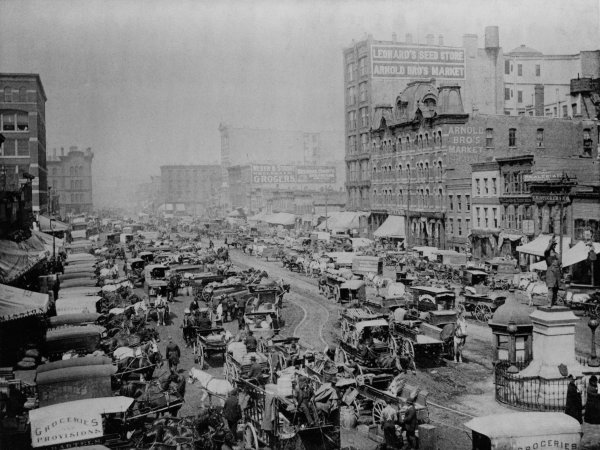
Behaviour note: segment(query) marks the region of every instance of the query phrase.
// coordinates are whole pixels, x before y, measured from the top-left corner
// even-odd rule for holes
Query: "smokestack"
[[[485,49],[496,49],[500,47],[499,40],[499,26],[486,26],[485,29]]]
[[[438,38],[438,45],[443,47],[444,43],[443,35],[439,35]]]
[[[395,43],[397,42],[397,35],[398,34],[394,33],[392,35],[392,42]]]
[[[430,45],[434,45],[434,35],[432,34],[427,34],[426,37],[426,44],[432,46]]]
[[[413,43],[412,34],[410,33],[406,33],[405,38],[405,43],[407,44],[411,44]]]
[[[536,84],[534,88],[534,107],[536,116],[544,116],[544,86],[541,84]]]

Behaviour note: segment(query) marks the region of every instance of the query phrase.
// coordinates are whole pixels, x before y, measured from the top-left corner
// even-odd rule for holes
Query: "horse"
[[[466,321],[464,317],[460,316],[456,323],[454,330],[453,336],[454,350],[454,360],[457,362],[462,362],[462,354],[464,346],[466,342],[467,334],[467,325]]]
[[[203,405],[208,396],[208,403],[213,406],[213,396],[217,399],[218,406],[223,406],[225,398],[234,390],[234,387],[228,380],[214,377],[205,371],[192,367],[189,371],[189,375],[188,382],[191,384],[198,383],[202,391],[201,399],[200,400]]]
[[[113,356],[117,361],[117,372],[114,376],[118,379],[126,379],[132,374],[139,374],[141,378],[147,380],[151,379],[156,367],[162,366],[162,356],[155,340],[151,340],[146,344],[135,349],[128,347],[122,347],[118,348],[113,352]]]

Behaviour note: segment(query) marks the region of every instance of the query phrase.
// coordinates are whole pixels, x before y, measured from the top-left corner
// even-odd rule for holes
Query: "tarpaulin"
[[[9,286],[0,284],[0,323],[34,315],[42,315],[47,311],[49,304],[49,295],[45,294],[24,290]]]
[[[553,235],[547,234],[540,235],[532,241],[520,246],[516,248],[517,252],[543,257],[552,236]],[[571,241],[571,238],[567,236],[563,236],[563,249],[562,253],[557,247],[557,252],[563,254],[569,249],[569,245]],[[559,239],[557,236],[556,241],[558,247]]]
[[[346,211],[344,212],[334,212],[328,215],[327,219],[320,223],[317,228],[320,230],[326,230],[343,231],[355,229],[360,229],[360,217],[367,216],[369,215],[367,213],[359,212],[350,212]]]
[[[0,240],[0,282],[5,283],[11,282],[23,275],[46,257],[46,249],[42,241],[37,237],[33,235],[28,239],[18,243],[7,240]]]
[[[399,216],[389,215],[385,221],[373,234],[375,237],[384,238],[405,238],[405,217]]]
[[[52,236],[41,231],[32,230],[32,234],[39,238],[43,243],[46,250],[50,255],[54,252],[57,253],[63,250],[64,244],[63,240]]]
[[[593,243],[587,244],[582,241],[580,241],[573,247],[566,250],[563,257],[562,263],[563,267],[567,267],[580,262],[588,259],[591,250],[593,249],[594,253],[599,254],[600,252],[600,243]]]

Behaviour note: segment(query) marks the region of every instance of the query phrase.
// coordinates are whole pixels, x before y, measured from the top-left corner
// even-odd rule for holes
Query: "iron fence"
[[[503,361],[495,364],[495,398],[499,402],[515,408],[533,411],[564,411],[565,407],[567,390],[569,382],[568,378],[548,379],[537,377],[525,377],[518,374],[527,366],[529,362],[518,362],[513,364]],[[576,379],[576,384],[582,393],[586,393],[586,383],[585,378]]]

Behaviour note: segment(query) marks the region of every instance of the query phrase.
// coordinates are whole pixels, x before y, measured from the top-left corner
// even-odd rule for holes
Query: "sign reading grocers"
[[[438,79],[465,80],[465,53],[463,49],[459,48],[419,46],[373,44],[371,48],[372,74],[374,78],[413,78],[432,77]]]

